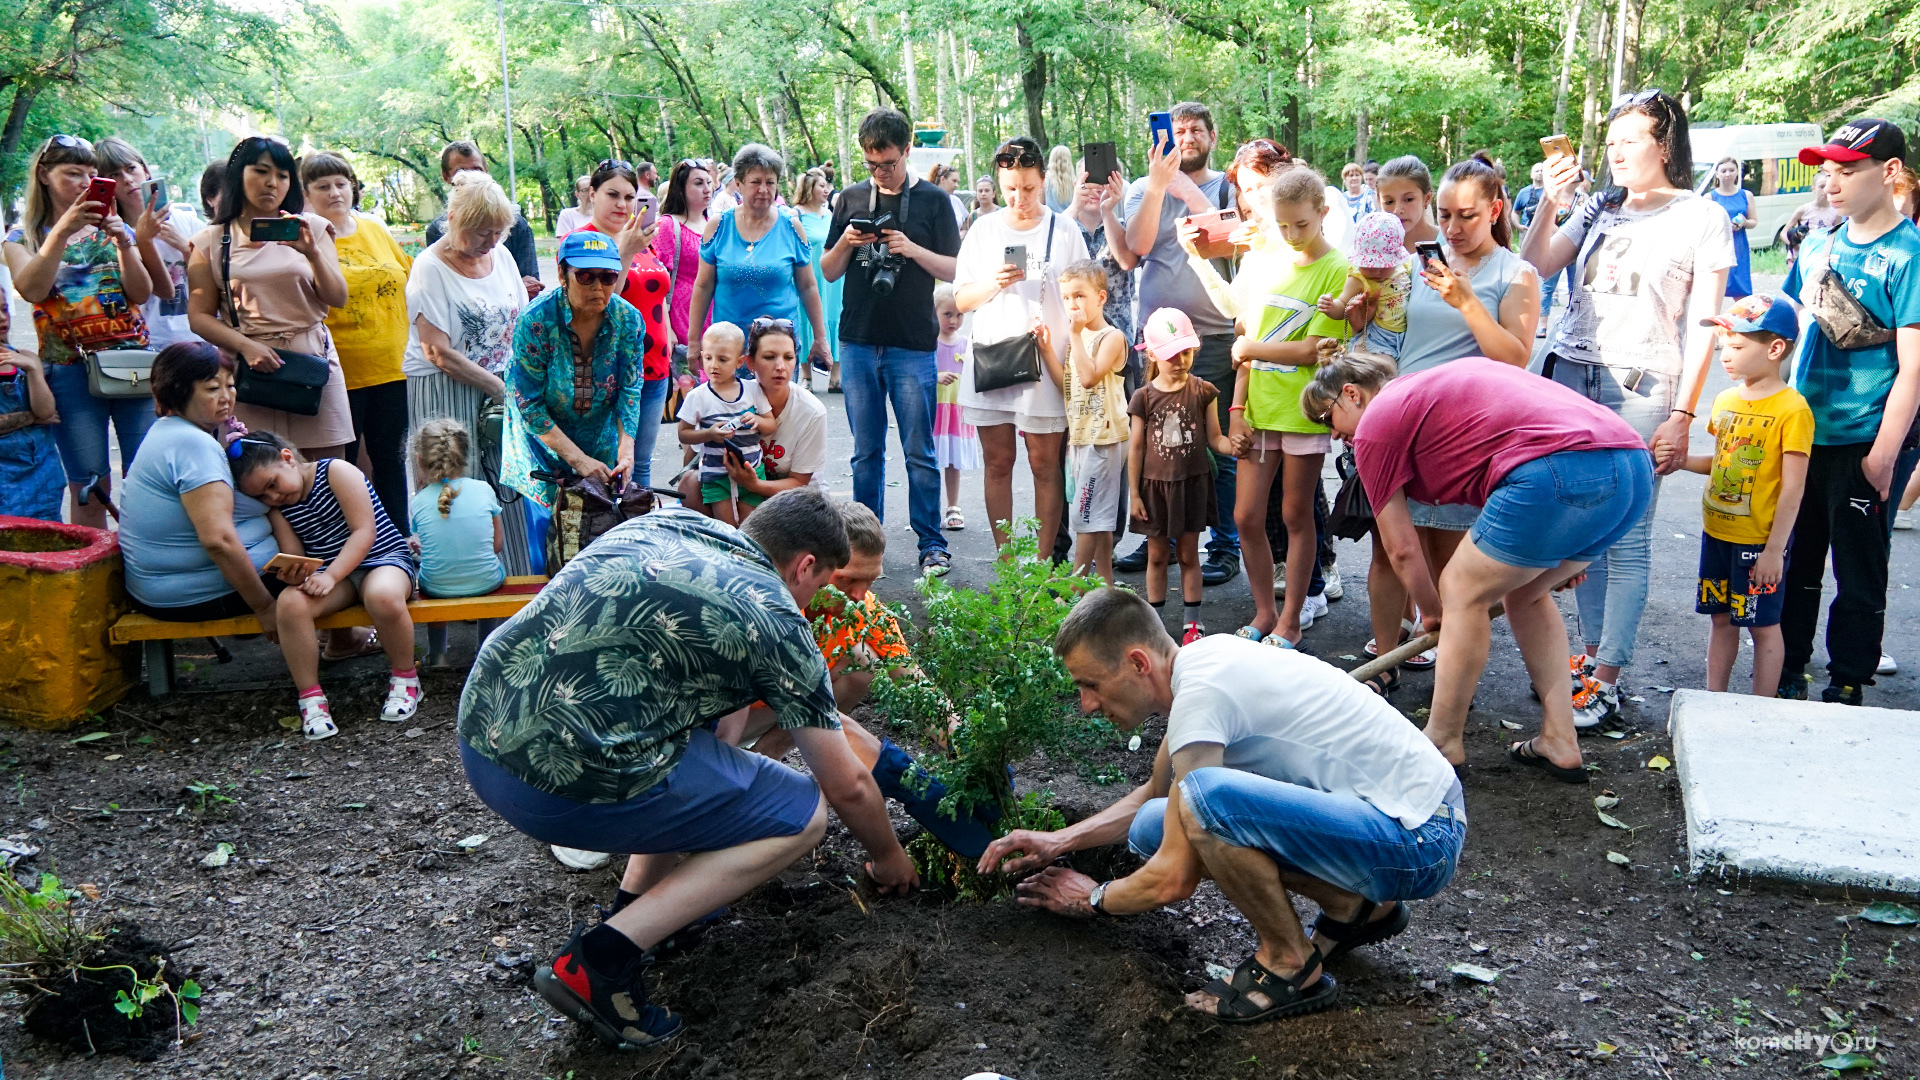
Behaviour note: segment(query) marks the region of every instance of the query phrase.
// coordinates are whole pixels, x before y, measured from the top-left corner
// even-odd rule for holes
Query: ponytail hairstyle
[[[1482,150],[1451,166],[1442,177],[1442,185],[1470,184],[1476,187],[1480,196],[1497,207],[1493,217],[1492,237],[1495,243],[1502,248],[1512,248],[1512,232],[1504,186],[1499,171],[1486,151]]]
[[[1434,189],[1430,171],[1424,162],[1414,154],[1392,159],[1381,166],[1376,176],[1376,184],[1384,183],[1390,180],[1405,180],[1413,182],[1425,196],[1431,197]]]
[[[251,431],[236,439],[226,447],[236,490],[247,476],[259,469],[273,466],[283,459],[283,451],[291,453],[294,464],[304,464],[305,460],[298,449],[280,435],[269,430]]]
[[[1691,189],[1693,182],[1693,166],[1688,117],[1681,102],[1661,90],[1655,89],[1628,96],[1624,95],[1605,118],[1609,124],[1622,115],[1636,113],[1648,117],[1651,123],[1651,136],[1661,146],[1665,156],[1665,178],[1669,186],[1682,190]],[[1623,201],[1626,193],[1621,189],[1617,199]]]
[[[413,446],[416,474],[427,483],[439,482],[442,486],[438,499],[438,511],[442,517],[449,517],[452,500],[459,494],[460,488],[447,482],[462,479],[467,475],[471,437],[466,428],[457,420],[443,417],[427,421],[414,435]]]
[[[1305,417],[1314,423],[1327,425],[1334,402],[1338,400],[1346,386],[1351,385],[1371,395],[1378,393],[1397,373],[1395,361],[1381,354],[1364,351],[1342,351],[1321,358],[1311,381],[1301,391],[1300,406]]]

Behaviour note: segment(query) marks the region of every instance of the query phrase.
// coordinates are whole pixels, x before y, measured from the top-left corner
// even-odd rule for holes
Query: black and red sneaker
[[[589,1027],[602,1042],[617,1050],[634,1050],[659,1044],[675,1038],[683,1028],[683,1020],[661,1007],[648,1004],[643,982],[645,963],[634,963],[623,972],[610,975],[589,967],[581,954],[581,941],[588,928],[580,925],[558,958],[534,971],[534,985],[545,1001],[559,1012]]]

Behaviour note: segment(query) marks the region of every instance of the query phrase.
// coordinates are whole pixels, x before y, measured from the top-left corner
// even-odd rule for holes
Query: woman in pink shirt
[[[1474,690],[1488,660],[1491,604],[1503,601],[1510,626],[1544,705],[1541,734],[1509,748],[1511,758],[1569,783],[1586,783],[1571,709],[1566,627],[1550,593],[1581,573],[1644,514],[1652,494],[1652,461],[1642,438],[1612,410],[1550,380],[1484,357],[1469,357],[1395,380],[1392,360],[1361,352],[1324,361],[1302,396],[1302,411],[1352,443],[1363,486],[1375,513],[1377,534],[1400,580],[1406,583],[1430,631],[1447,626],[1426,733],[1451,763],[1464,764],[1463,728]],[[1435,582],[1412,522],[1408,498],[1431,504],[1467,504],[1483,508],[1469,535]]]

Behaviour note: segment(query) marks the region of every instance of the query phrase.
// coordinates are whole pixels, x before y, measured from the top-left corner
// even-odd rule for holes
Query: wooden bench
[[[133,612],[118,619],[110,629],[110,639],[115,645],[138,643],[142,644],[149,689],[155,698],[167,695],[174,688],[173,644],[176,640],[259,634],[262,630],[254,615],[200,622],[171,622]],[[478,596],[452,599],[425,598],[411,601],[407,606],[415,624],[457,622],[510,617],[531,601],[549,579],[545,576],[509,577],[497,591]],[[365,607],[356,605],[317,620],[316,627],[326,629],[373,625]]]

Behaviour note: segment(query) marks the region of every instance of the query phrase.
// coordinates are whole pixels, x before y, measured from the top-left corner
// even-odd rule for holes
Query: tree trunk
[[[880,52],[881,36],[877,14],[870,11],[865,16],[868,35],[867,46],[876,56],[884,55]],[[874,87],[874,104],[877,108],[888,103],[883,99],[882,87],[876,65]],[[897,96],[894,105],[898,105]]]
[[[834,95],[834,104],[837,144],[836,178],[842,180],[852,175],[852,160],[850,154],[848,99],[847,85],[844,77],[835,80]]]
[[[1618,8],[1613,21],[1613,46],[1611,72],[1609,83],[1609,102],[1616,99],[1622,94],[1626,40],[1626,28],[1629,4],[1627,0],[1619,0]]]
[[[970,45],[966,54],[966,61],[964,69],[960,62],[958,35],[949,34],[949,45],[951,50],[957,91],[960,101],[960,118],[964,126],[963,151],[966,164],[966,177],[969,183],[977,176],[974,150],[975,128],[975,110],[972,96],[968,93],[962,80],[971,80],[975,73],[974,57]]]
[[[806,145],[810,162],[817,164],[823,160],[819,149],[806,122],[803,109],[790,81],[782,74],[781,79],[788,116],[797,124],[803,141]],[[795,169],[796,173],[803,170]]]
[[[8,162],[20,160],[19,148],[23,135],[25,123],[39,89],[16,83],[14,96],[3,127],[0,131],[0,159]],[[5,204],[5,218],[9,228],[17,223],[14,213],[16,199],[10,197],[15,193],[10,189]]]
[[[1599,5],[1594,13],[1592,33],[1584,71],[1584,85],[1581,118],[1580,156],[1583,166],[1588,165],[1590,150],[1595,146],[1597,135],[1596,98],[1596,59],[1602,55],[1607,37],[1609,18],[1604,5]]]
[[[1051,144],[1046,134],[1044,116],[1044,100],[1048,80],[1046,56],[1036,48],[1025,21],[1020,21],[1016,23],[1017,42],[1025,63],[1021,73],[1022,89],[1026,106],[1028,133],[1039,143],[1044,153]]]
[[[912,36],[910,18],[907,12],[902,11],[900,15],[900,23],[902,35],[902,54],[905,80],[908,98],[908,114],[911,122],[921,117],[917,65]]]
[[[552,234],[558,209],[547,168],[544,153],[544,137],[538,122],[521,127],[522,138],[531,146],[534,154],[535,172],[541,195],[542,212],[548,232]]]
[[[1574,0],[1569,8],[1562,44],[1561,57],[1555,102],[1552,133],[1562,133],[1566,131],[1565,114],[1572,64],[1578,40],[1578,29],[1584,0]]]
[[[949,75],[949,53],[946,42],[948,32],[943,29],[936,31],[933,48],[934,52],[934,67],[936,82],[935,121],[943,130],[948,124]]]
[[[1368,160],[1369,144],[1369,114],[1367,110],[1363,109],[1358,111],[1356,118],[1356,134],[1353,161],[1363,165]]]
[[[1296,85],[1287,89],[1284,116],[1284,136],[1282,141],[1291,153],[1297,156],[1301,155],[1301,105],[1298,84],[1303,80],[1303,73],[1296,68]]]

